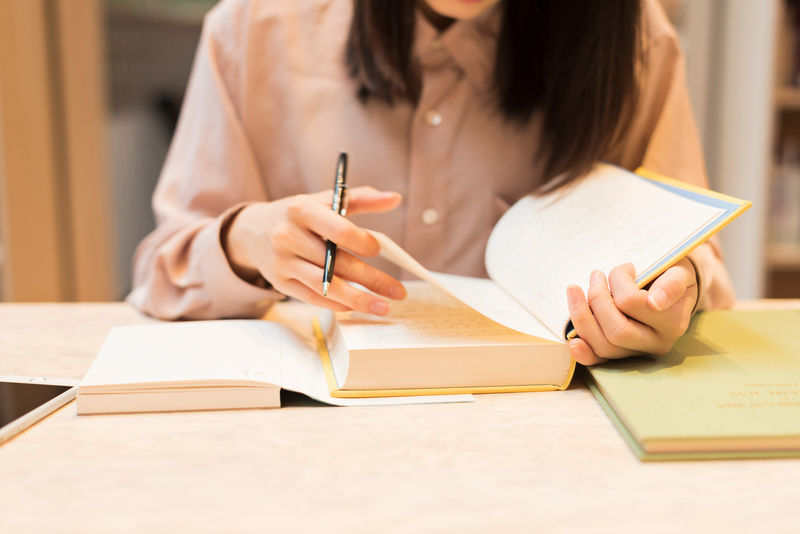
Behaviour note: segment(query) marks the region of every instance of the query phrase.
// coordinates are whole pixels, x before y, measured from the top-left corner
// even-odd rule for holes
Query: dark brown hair
[[[543,141],[536,154],[543,159],[541,191],[551,190],[582,176],[610,150],[629,121],[637,98],[637,66],[639,59],[640,0],[502,0],[502,20],[495,65],[494,82],[499,110],[509,121],[528,122],[536,111],[541,114]],[[417,100],[420,92],[418,67],[413,57],[415,0],[354,0],[353,17],[345,51],[345,62],[351,76],[360,83],[359,98],[375,98],[391,105],[398,99]]]

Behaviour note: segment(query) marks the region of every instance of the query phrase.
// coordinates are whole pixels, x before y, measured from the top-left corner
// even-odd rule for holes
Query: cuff
[[[698,267],[698,265],[695,260],[692,260],[691,253],[685,257],[689,261],[693,268],[696,276],[697,290],[697,294],[696,301],[692,310],[691,314],[693,315],[697,312],[705,308],[705,306],[701,306],[701,300],[704,296],[702,279],[703,278]]]
[[[265,280],[252,284],[242,279],[234,272],[222,247],[221,238],[221,231],[248,203],[242,203],[228,209],[211,224],[201,230],[196,237],[193,247],[200,249],[201,253],[191,255],[200,262],[190,268],[197,269],[200,274],[200,279],[204,281],[215,315],[226,317],[261,317],[274,301],[286,299],[284,295],[274,290]]]
[[[714,238],[694,249],[687,257],[694,266],[698,281],[698,299],[695,310],[730,308],[735,300],[735,290],[722,260],[722,254]]]

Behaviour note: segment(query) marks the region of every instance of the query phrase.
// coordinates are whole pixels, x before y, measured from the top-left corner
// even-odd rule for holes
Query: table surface
[[[675,532],[681,530],[717,532],[800,532],[800,459],[649,463],[638,461],[579,378],[567,391],[476,396],[475,403],[432,405],[344,408],[328,407],[295,394],[285,394],[283,409],[123,415],[77,416],[74,401],[0,448],[0,532],[309,532],[423,531],[624,532]],[[122,302],[94,304],[0,304],[0,374],[82,378],[112,325],[152,322]],[[800,301],[768,302],[742,302],[739,307],[800,308]]]

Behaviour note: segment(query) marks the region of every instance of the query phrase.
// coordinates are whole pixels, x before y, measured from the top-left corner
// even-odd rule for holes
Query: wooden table
[[[284,409],[161,414],[77,416],[74,401],[0,448],[0,529],[1,533],[62,532],[434,532],[470,531],[573,532],[800,532],[800,460],[772,460],[642,463],[636,459],[584,385],[578,380],[565,392],[478,396],[475,403],[386,407],[338,408],[324,406],[297,395],[286,395]],[[81,378],[90,365],[111,325],[150,322],[124,303],[103,304],[0,304],[0,373]],[[799,308],[796,300],[782,305]]]

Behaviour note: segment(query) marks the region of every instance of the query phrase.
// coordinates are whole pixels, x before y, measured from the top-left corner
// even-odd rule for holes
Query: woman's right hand
[[[406,293],[404,286],[391,276],[367,264],[353,254],[368,257],[377,255],[381,249],[378,243],[368,232],[331,210],[332,191],[307,195],[299,195],[271,202],[263,202],[251,204],[242,209],[228,226],[222,240],[229,262],[236,274],[246,280],[256,278],[260,273],[278,292],[318,306],[336,311],[354,310],[376,315],[385,315],[388,311],[388,301],[353,286],[345,281],[354,282],[379,295],[397,300],[405,299]],[[370,187],[360,187],[349,190],[348,214],[387,212],[396,208],[402,200],[398,193],[378,191]],[[333,278],[327,297],[322,297],[322,281],[327,239],[333,241],[338,247]]]

